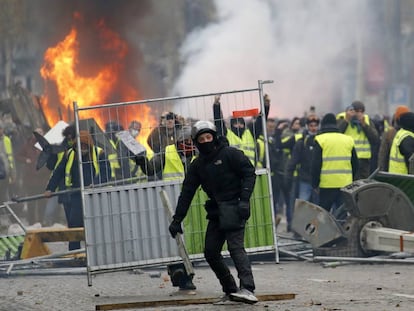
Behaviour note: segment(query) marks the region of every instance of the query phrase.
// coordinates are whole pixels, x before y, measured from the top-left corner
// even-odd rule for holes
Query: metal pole
[[[267,128],[265,115],[262,115],[262,123],[263,135],[265,150],[265,158],[266,166],[265,168],[267,176],[269,188],[269,194],[271,210],[273,230],[273,234],[275,251],[275,257],[276,263],[279,263],[279,251],[278,246],[277,231],[275,221],[274,207],[273,200],[272,181],[271,179],[270,160],[268,144]],[[271,80],[264,80],[266,81],[258,80],[259,91],[260,103],[262,113],[265,113],[265,109],[263,95],[264,97],[263,90],[263,84],[268,84],[274,82]]]
[[[189,276],[193,276],[195,273],[187,251],[185,247],[183,239],[181,234],[179,233],[178,232],[175,238],[178,248],[179,254],[183,261],[186,271]],[[160,193],[161,199],[163,203],[164,207],[167,212],[169,220],[171,221],[173,217],[173,212],[171,204],[168,196],[165,190],[161,190]]]

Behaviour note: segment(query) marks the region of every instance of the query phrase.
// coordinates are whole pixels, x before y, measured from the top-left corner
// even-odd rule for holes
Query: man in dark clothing
[[[288,188],[291,189],[292,182],[295,171],[299,165],[298,176],[298,198],[309,201],[318,205],[319,200],[317,194],[313,191],[311,183],[311,161],[315,145],[315,136],[318,132],[320,119],[315,115],[309,115],[306,119],[306,128],[302,136],[294,145],[291,157],[288,163],[286,171],[286,183]]]
[[[178,232],[182,233],[181,223],[186,215],[196,191],[200,185],[209,198],[205,205],[208,220],[209,220],[205,237],[205,246],[204,255],[208,263],[221,283],[225,298],[248,303],[255,303],[259,300],[253,294],[255,286],[250,263],[244,247],[245,223],[250,216],[250,207],[249,202],[256,180],[255,169],[247,157],[240,150],[226,145],[218,139],[215,125],[208,121],[199,121],[194,124],[192,131],[192,139],[201,154],[190,165],[184,180],[181,193],[178,199],[176,210],[169,228],[171,234],[174,238]],[[225,202],[236,202],[238,225],[237,229],[226,229],[222,227],[223,214],[228,211],[218,207]],[[221,254],[222,249],[225,242],[227,242],[229,252],[237,270],[240,281],[240,289],[237,285]]]
[[[80,131],[80,136],[82,159],[83,182],[85,187],[107,182],[110,179],[111,173],[110,165],[102,149],[94,145],[91,135],[86,131]],[[77,151],[77,144],[67,151],[63,158],[54,171],[46,187],[45,197],[50,197],[52,192],[57,189],[61,180],[65,181],[66,189],[80,189],[80,178],[79,165]],[[80,191],[75,191],[70,194],[70,199],[68,215],[68,228],[83,227],[83,216],[81,196]],[[80,241],[71,241],[69,244],[69,250],[80,249]]]
[[[335,209],[339,208],[343,201],[340,189],[352,183],[358,168],[358,160],[352,137],[344,134],[340,133],[336,123],[336,119],[334,114],[328,112],[323,118],[321,122],[321,132],[315,138],[315,142],[311,166],[312,184],[312,188],[319,193],[319,205],[328,211],[332,209],[332,213],[335,214]]]

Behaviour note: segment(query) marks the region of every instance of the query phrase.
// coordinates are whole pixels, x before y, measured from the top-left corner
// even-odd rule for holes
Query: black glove
[[[178,232],[179,233],[184,234],[181,226],[181,222],[175,219],[173,219],[173,220],[169,227],[169,231],[173,239],[174,238],[175,238]]]
[[[250,205],[248,201],[239,201],[238,208],[239,206],[239,214],[242,219],[247,220],[250,216]]]
[[[146,156],[145,155],[141,153],[141,154],[136,155],[135,158],[136,165],[140,166],[144,164],[145,164],[146,160]]]

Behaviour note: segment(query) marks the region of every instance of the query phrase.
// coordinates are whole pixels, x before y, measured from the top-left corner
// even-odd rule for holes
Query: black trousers
[[[319,206],[320,206],[326,210],[331,212],[334,213],[336,209],[340,207],[342,205],[343,201],[342,192],[341,194],[340,188],[320,188],[319,195]]]
[[[67,217],[67,220],[68,228],[84,227],[83,216],[82,204],[81,197],[80,193],[75,193],[71,195],[70,203],[64,206],[65,208],[65,213]],[[74,250],[79,249],[81,248],[80,241],[70,241],[69,244],[69,250]]]
[[[204,255],[206,260],[220,282],[222,286],[223,291],[227,294],[238,291],[238,287],[230,271],[221,254],[224,243],[227,241],[228,250],[236,268],[240,282],[240,288],[244,288],[252,292],[255,290],[255,286],[250,262],[244,247],[244,234],[245,228],[232,231],[223,231],[219,229],[219,224],[217,220],[210,220],[208,224],[205,239],[205,244]]]

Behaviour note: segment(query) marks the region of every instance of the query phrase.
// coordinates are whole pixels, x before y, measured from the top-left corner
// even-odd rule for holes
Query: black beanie
[[[402,113],[399,119],[399,124],[401,127],[401,128],[414,132],[414,112],[407,112],[403,114]]]
[[[332,113],[328,113],[322,118],[321,123],[321,127],[330,127],[335,126],[336,128],[336,118],[334,114]]]

